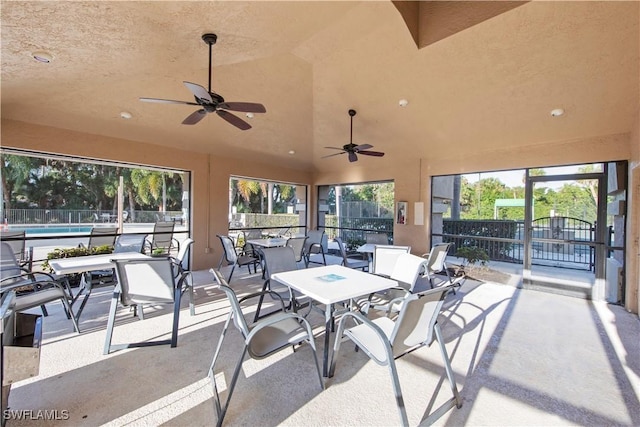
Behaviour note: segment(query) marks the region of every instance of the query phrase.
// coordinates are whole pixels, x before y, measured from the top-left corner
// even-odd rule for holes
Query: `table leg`
[[[333,308],[333,304],[326,304],[325,317],[325,332],[324,345],[323,368],[323,376],[328,378],[328,366],[330,346],[330,336],[333,317],[332,316]]]

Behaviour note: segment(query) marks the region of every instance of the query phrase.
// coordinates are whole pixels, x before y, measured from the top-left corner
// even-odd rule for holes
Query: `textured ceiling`
[[[639,2],[529,2],[418,50],[400,13],[391,2],[190,2],[184,1],[130,2],[38,2],[2,1],[2,64],[1,89],[3,118],[164,145],[266,161],[296,168],[330,170],[346,166],[345,156],[320,159],[333,152],[322,147],[349,143],[349,108],[355,108],[353,142],[368,143],[387,153],[385,158],[360,157],[361,166],[373,167],[380,162],[472,154],[486,150],[629,132],[639,105]],[[138,96],[192,101],[183,80],[207,86],[208,50],[200,35],[215,31],[219,41],[213,48],[213,90],[231,101],[263,102],[268,111],[249,120],[253,128],[243,132],[212,114],[193,127],[180,124],[196,108],[191,106],[141,103]],[[55,58],[49,65],[32,60],[32,51],[49,51]],[[560,107],[568,112],[561,118],[551,118],[549,110]],[[133,113],[132,120],[120,119],[121,110]],[[407,108],[398,107],[400,97],[410,100]]]

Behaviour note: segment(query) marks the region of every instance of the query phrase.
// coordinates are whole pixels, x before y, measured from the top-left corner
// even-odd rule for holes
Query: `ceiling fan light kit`
[[[262,104],[246,102],[226,102],[224,98],[211,90],[212,64],[212,47],[217,41],[217,35],[212,33],[207,33],[202,35],[202,39],[209,47],[209,64],[208,89],[194,83],[184,81],[183,83],[194,96],[195,102],[182,101],[152,98],[138,98],[144,102],[165,103],[199,106],[202,107],[188,116],[182,121],[182,124],[191,125],[198,123],[209,113],[215,113],[224,120],[242,130],[247,130],[252,127],[246,121],[228,111],[235,111],[247,113],[247,117],[253,117],[253,113],[266,113],[266,109]]]
[[[350,143],[345,145],[341,148],[335,147],[324,147],[328,149],[339,150],[342,152],[328,155],[321,157],[326,158],[338,155],[344,154],[348,154],[349,162],[354,162],[358,160],[357,154],[379,157],[385,156],[383,152],[373,151],[369,149],[374,147],[369,144],[362,144],[358,145],[354,144],[352,140],[353,132],[353,118],[356,114],[356,110],[350,109],[348,112],[351,121],[350,132]]]

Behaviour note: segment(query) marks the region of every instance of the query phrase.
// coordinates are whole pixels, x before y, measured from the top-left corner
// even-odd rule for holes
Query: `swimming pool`
[[[89,233],[93,227],[89,226],[84,226],[70,225],[68,226],[52,226],[32,227],[10,226],[9,229],[11,231],[25,231],[27,235],[42,234],[49,234],[72,233]]]

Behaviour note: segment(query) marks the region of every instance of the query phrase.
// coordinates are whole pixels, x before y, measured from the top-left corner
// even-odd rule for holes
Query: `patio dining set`
[[[209,270],[213,283],[227,298],[230,310],[217,344],[209,370],[218,425],[222,425],[245,357],[262,359],[291,346],[309,346],[321,390],[339,367],[338,356],[343,341],[348,340],[376,363],[389,368],[401,424],[409,424],[394,360],[437,341],[453,396],[433,412],[428,419],[433,421],[452,408],[462,404],[437,319],[445,301],[465,279],[450,277],[445,261],[450,244],[435,244],[429,253],[418,256],[410,253],[411,247],[370,242],[358,248],[357,257],[349,253],[340,238],[334,238],[340,258],[340,264],[327,264],[327,238],[323,230],[311,230],[305,236],[255,238],[245,236],[240,247],[230,236],[218,235],[224,252],[217,267]],[[176,255],[153,256],[153,251],[145,251],[146,238],[135,235],[122,234],[114,241],[114,253],[48,260],[54,274],[31,272],[24,268],[8,242],[2,241],[2,296],[12,294],[12,307],[7,313],[16,313],[40,307],[46,316],[46,305],[59,300],[78,334],[81,313],[95,286],[111,286],[113,290],[103,351],[104,355],[126,348],[159,345],[177,346],[181,298],[186,291],[189,295],[190,314],[195,316],[195,308],[192,273],[188,268],[188,252],[194,241],[190,238],[183,241]],[[131,307],[135,316],[144,319],[144,307],[166,304],[174,308],[170,339],[121,344],[112,344],[118,305]],[[217,366],[223,342],[232,323],[244,338],[244,344],[226,392],[226,399],[221,399],[216,382]],[[262,290],[239,298],[231,283],[235,268],[246,266],[249,274],[261,274]],[[320,312],[324,318],[322,357],[319,362],[310,313]],[[257,300],[253,322],[247,321],[243,312],[252,300]],[[81,284],[74,294],[67,278],[73,274],[80,274]],[[88,245],[103,243],[104,233]],[[227,277],[222,273],[225,269],[230,270]]]

